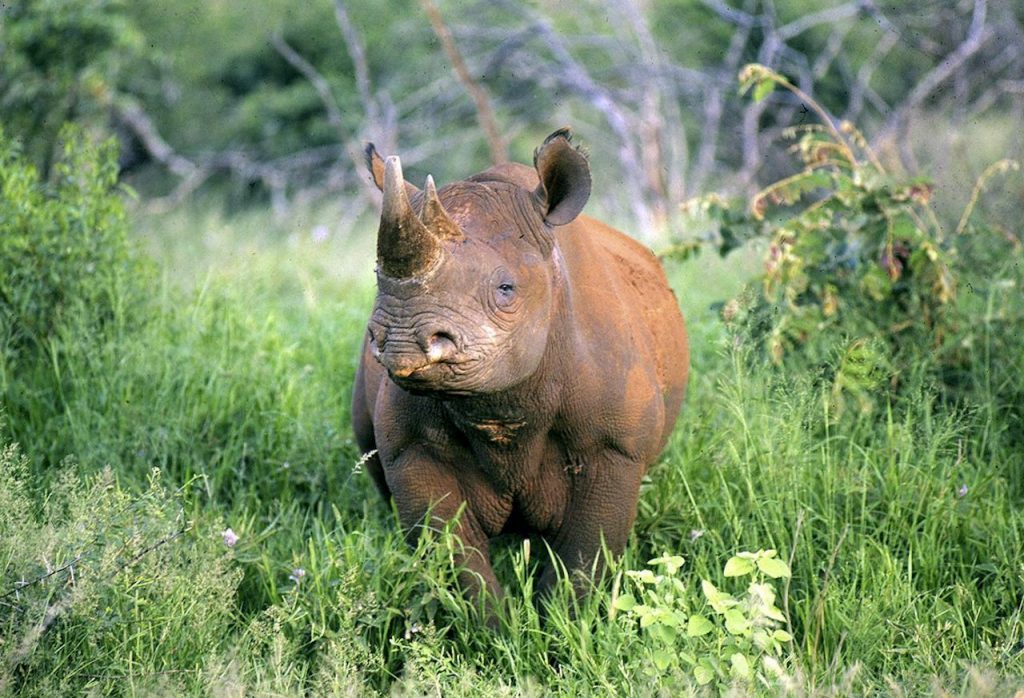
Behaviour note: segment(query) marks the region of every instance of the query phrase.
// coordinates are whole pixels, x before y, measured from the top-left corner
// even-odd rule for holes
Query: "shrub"
[[[123,319],[126,291],[132,272],[124,210],[117,188],[116,144],[109,140],[96,146],[71,126],[62,133],[63,158],[56,164],[52,181],[45,181],[21,153],[19,146],[0,131],[0,224],[5,232],[0,241],[0,266],[6,271],[0,278],[0,347],[7,362],[50,351],[50,345],[72,314],[79,329],[97,330]]]
[[[720,590],[708,580],[702,580],[703,604],[690,597],[686,584],[676,576],[684,563],[683,557],[665,555],[647,562],[661,570],[659,575],[649,569],[627,571],[628,591],[612,599],[612,615],[621,610],[624,622],[639,625],[647,673],[654,679],[680,671],[687,672],[700,686],[715,682],[722,688],[735,681],[769,687],[780,674],[784,645],[792,640],[790,634],[778,626],[788,621],[775,604],[776,593],[769,579],[791,576],[788,564],[777,558],[774,550],[761,550],[755,553],[742,552],[728,560],[724,568],[724,577],[754,576],[745,593],[741,598]]]
[[[0,112],[7,127],[22,136],[27,161],[37,165],[47,177],[53,163],[60,156],[61,128],[66,120],[86,126],[106,126],[108,117],[107,102],[123,69],[136,63],[143,40],[125,13],[130,4],[119,0],[15,0],[0,5],[0,21],[4,26],[4,40],[0,48],[0,61],[5,66],[0,75]]]
[[[99,347],[118,338],[140,320],[140,291],[148,275],[147,267],[131,250],[123,204],[117,186],[116,147],[112,140],[95,145],[77,129],[69,126],[63,132],[63,155],[47,181],[23,155],[18,145],[0,131],[0,270],[0,404],[6,410],[11,431],[20,442],[35,445],[37,436],[55,425],[77,390],[90,389],[81,382],[81,366],[96,363]],[[53,430],[46,439],[51,445],[63,439]]]
[[[855,127],[846,121],[835,125],[819,104],[782,76],[757,64],[747,66],[740,74],[741,89],[761,100],[777,86],[793,92],[824,124],[795,127],[784,132],[796,141],[792,149],[802,166],[799,172],[765,187],[746,202],[711,195],[693,202],[689,208],[710,218],[718,226],[718,251],[724,255],[751,239],[765,244],[763,271],[744,297],[730,301],[723,309],[724,319],[745,329],[772,363],[822,367],[831,382],[831,414],[837,416],[851,400],[863,411],[870,411],[879,392],[897,386],[926,363],[942,388],[956,388],[956,376],[971,359],[962,344],[973,320],[957,299],[967,281],[995,272],[992,264],[978,271],[963,262],[957,250],[970,210],[953,235],[948,235],[928,204],[933,190],[927,179],[890,174]],[[1020,245],[1009,246],[989,236],[988,243],[1020,257]],[[678,246],[669,254],[686,255],[695,251],[693,243]]]

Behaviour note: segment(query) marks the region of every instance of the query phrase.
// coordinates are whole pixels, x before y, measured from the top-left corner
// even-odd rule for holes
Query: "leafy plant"
[[[791,91],[822,123],[792,128],[783,133],[795,141],[791,149],[802,167],[798,172],[766,187],[744,202],[712,195],[691,203],[689,208],[718,224],[718,252],[723,255],[755,238],[764,244],[763,271],[747,294],[724,305],[724,319],[745,327],[772,362],[825,366],[830,390],[831,413],[835,418],[852,401],[861,412],[872,410],[879,390],[899,384],[916,365],[922,347],[940,370],[956,366],[966,360],[958,342],[969,319],[957,310],[958,291],[968,270],[960,262],[956,243],[970,213],[969,209],[953,237],[947,235],[929,204],[933,189],[927,179],[889,173],[853,123],[836,123],[816,101],[781,75],[761,65],[750,64],[740,72],[740,90],[762,101],[777,87]]]
[[[145,41],[126,13],[130,4],[120,0],[15,0],[0,5],[0,23],[3,27],[4,41],[0,48],[4,71],[0,72],[0,112],[7,127],[22,138],[28,159],[49,177],[51,165],[60,157],[61,129],[66,121],[105,129],[109,116],[106,103],[124,68],[135,65]]]
[[[612,614],[621,611],[624,622],[637,623],[645,640],[644,649],[648,659],[647,672],[655,677],[685,669],[701,686],[716,682],[723,687],[732,681],[755,682],[766,685],[770,682],[769,667],[779,667],[778,660],[793,637],[780,626],[788,622],[776,605],[776,592],[769,580],[790,576],[789,566],[772,549],[754,552],[741,552],[727,561],[723,573],[725,577],[753,577],[745,593],[738,596],[720,590],[710,581],[702,580],[703,603],[693,600],[686,584],[678,575],[684,563],[682,556],[666,554],[647,563],[661,570],[660,575],[649,569],[627,571],[625,575],[631,590],[620,595],[613,594]]]

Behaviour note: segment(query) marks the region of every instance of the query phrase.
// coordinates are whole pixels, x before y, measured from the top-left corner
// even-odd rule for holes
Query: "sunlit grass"
[[[21,444],[36,472],[74,453],[79,474],[95,474],[108,464],[124,497],[141,496],[155,466],[169,490],[188,483],[179,501],[190,528],[166,557],[147,556],[147,566],[122,573],[107,598],[128,615],[70,613],[13,668],[8,688],[25,695],[61,692],[321,695],[393,692],[421,695],[652,694],[659,690],[644,673],[636,628],[608,616],[613,574],[572,614],[566,588],[557,591],[543,621],[532,596],[531,568],[546,554],[541,543],[499,542],[496,568],[509,592],[501,632],[490,632],[451,585],[453,540],[442,531],[408,547],[393,515],[359,467],[348,421],[349,390],[372,296],[372,227],[312,234],[334,214],[322,210],[279,222],[253,212],[239,217],[188,208],[136,224],[161,267],[149,320],[137,331],[70,360],[74,390],[62,419]],[[928,690],[934,681],[952,690],[999,696],[1023,676],[1021,606],[1024,595],[1020,446],[984,406],[939,406],[923,384],[882,417],[864,415],[831,426],[814,376],[779,376],[731,344],[712,304],[735,295],[755,261],[702,257],[668,268],[695,344],[691,387],[679,425],[644,485],[635,532],[618,570],[639,568],[665,551],[686,557],[682,578],[697,599],[702,577],[728,588],[721,565],[740,549],[776,548],[794,569],[780,600],[795,637],[782,686],[856,693]],[[31,559],[33,527],[16,523],[29,515],[40,527],[68,520],[103,528],[105,514],[77,519],[55,510],[52,521],[11,509],[0,532],[23,531],[19,550]],[[691,676],[672,675],[657,682],[672,693],[696,690]],[[189,603],[201,589],[210,589],[207,628]],[[96,494],[67,494],[82,509]],[[240,537],[230,549],[222,541],[226,526]],[[56,600],[65,586],[45,586]]]

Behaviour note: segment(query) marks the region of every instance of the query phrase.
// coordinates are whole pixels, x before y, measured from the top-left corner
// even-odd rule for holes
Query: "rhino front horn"
[[[398,279],[412,278],[423,275],[439,257],[441,250],[439,241],[413,211],[406,188],[400,161],[397,156],[390,156],[385,163],[383,197],[383,207],[377,241],[378,269],[386,276]]]

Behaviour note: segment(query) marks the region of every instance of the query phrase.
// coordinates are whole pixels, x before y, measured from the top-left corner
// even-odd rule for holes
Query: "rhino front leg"
[[[503,592],[492,568],[488,545],[489,538],[481,526],[470,504],[465,499],[450,467],[416,451],[407,451],[391,465],[385,467],[385,475],[398,512],[400,522],[410,542],[414,542],[424,525],[439,529],[455,519],[455,533],[461,544],[461,550],[455,561],[462,569],[458,577],[459,584],[466,596],[478,604],[491,624],[495,621],[494,602],[502,597]]]
[[[626,545],[636,514],[640,485],[645,469],[644,464],[628,460],[617,453],[605,453],[572,469],[572,494],[561,527],[551,540],[552,548],[568,571],[577,597],[581,598],[587,594],[592,582],[592,570],[598,578],[602,574],[607,562],[603,553],[605,549],[613,558],[621,555]],[[548,593],[557,580],[556,569],[549,565],[538,580],[538,590],[543,594]]]

